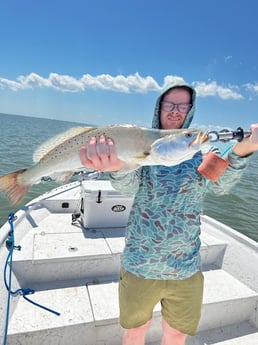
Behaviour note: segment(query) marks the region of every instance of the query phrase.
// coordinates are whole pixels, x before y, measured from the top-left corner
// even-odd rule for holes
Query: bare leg
[[[185,345],[185,342],[187,335],[182,333],[179,331],[169,326],[167,322],[163,319],[162,321],[163,335],[161,345]]]
[[[135,328],[125,330],[123,338],[123,345],[144,345],[145,341],[145,336],[148,329],[150,325],[151,321],[148,321],[147,323],[142,326]]]

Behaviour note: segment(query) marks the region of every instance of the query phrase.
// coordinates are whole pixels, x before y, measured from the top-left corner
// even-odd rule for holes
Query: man
[[[119,290],[120,322],[125,331],[122,345],[143,345],[146,333],[150,324],[154,307],[160,301],[163,319],[162,324],[163,330],[162,345],[184,345],[187,334],[195,335],[200,318],[203,292],[203,276],[200,270],[200,216],[202,209],[202,200],[207,187],[207,179],[197,170],[203,159],[202,151],[197,152],[192,158],[175,166],[168,167],[162,166],[152,166],[142,167],[130,173],[119,173],[123,162],[117,157],[114,142],[102,135],[100,138],[92,138],[86,150],[84,146],[81,150],[81,160],[85,166],[101,171],[109,171],[112,185],[123,193],[135,194],[134,203],[132,207],[125,235],[125,247],[121,257],[121,268]],[[157,99],[152,125],[153,128],[170,129],[188,128],[194,116],[195,104],[195,90],[187,85],[178,85],[169,88]],[[229,188],[239,177],[247,162],[247,156],[258,149],[258,124],[251,126],[252,135],[240,143],[236,144],[228,154],[228,167],[216,184],[209,184],[209,189],[220,192]]]

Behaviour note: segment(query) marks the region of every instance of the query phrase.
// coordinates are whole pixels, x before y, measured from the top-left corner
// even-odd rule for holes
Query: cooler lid
[[[95,194],[97,191],[97,194],[100,190],[104,195],[121,195],[121,193],[113,188],[109,180],[91,180],[87,181],[83,181],[82,183],[81,192],[84,193]]]

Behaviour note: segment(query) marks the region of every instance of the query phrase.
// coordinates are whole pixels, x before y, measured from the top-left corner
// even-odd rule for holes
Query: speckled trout
[[[90,138],[104,136],[111,139],[115,144],[117,155],[125,163],[121,171],[130,171],[146,165],[161,165],[170,166],[178,164],[193,157],[196,152],[200,150],[200,146],[209,139],[208,134],[199,130],[191,129],[169,130],[162,130],[145,128],[128,125],[119,125],[96,128],[92,127],[75,127],[50,139],[39,147],[33,155],[34,165],[26,169],[19,170],[0,177],[0,191],[4,193],[12,204],[16,204],[20,202],[31,186],[40,182],[45,177],[49,177],[61,183],[67,182],[74,173],[83,169],[79,154],[79,150],[83,144],[87,148]]]

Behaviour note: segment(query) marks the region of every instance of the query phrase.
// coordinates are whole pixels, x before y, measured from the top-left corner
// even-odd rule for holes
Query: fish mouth
[[[208,141],[209,140],[209,136],[208,132],[203,132],[201,130],[189,145],[190,147],[203,144],[204,143]]]

